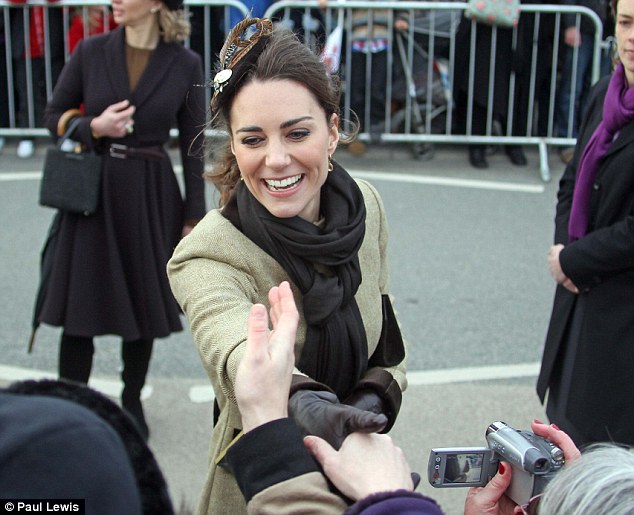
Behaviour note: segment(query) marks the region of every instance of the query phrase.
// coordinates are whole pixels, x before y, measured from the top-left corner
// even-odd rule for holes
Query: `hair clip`
[[[247,18],[236,25],[231,31],[220,52],[220,69],[215,75],[213,81],[214,94],[211,101],[212,112],[217,112],[220,102],[219,97],[231,83],[233,90],[244,73],[236,73],[244,65],[253,64],[264,48],[266,40],[273,30],[273,25],[270,19],[252,18]]]

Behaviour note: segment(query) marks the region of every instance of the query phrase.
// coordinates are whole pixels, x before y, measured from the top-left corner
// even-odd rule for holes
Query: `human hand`
[[[581,40],[582,36],[580,32],[575,25],[567,28],[564,33],[564,40],[566,45],[572,47],[577,47],[581,46]]]
[[[549,272],[555,281],[560,284],[573,293],[579,294],[579,291],[575,284],[564,274],[559,260],[559,256],[564,247],[561,243],[550,247],[547,258]]]
[[[401,449],[395,445],[390,437],[386,435],[358,433],[352,433],[344,441],[338,452],[327,441],[315,436],[308,436],[304,438],[304,444],[310,453],[322,466],[324,473],[343,494],[355,501],[377,492],[390,491],[402,489],[413,490],[413,485],[410,468]]]
[[[555,424],[546,424],[536,420],[531,423],[531,430],[538,435],[546,438],[558,447],[563,451],[566,463],[571,463],[582,455],[568,434],[559,429]]]
[[[299,316],[289,283],[285,281],[269,291],[270,315],[274,330],[270,331],[266,307],[261,304],[256,304],[251,307],[248,322],[248,331],[245,351],[237,371],[235,382],[235,393],[238,406],[242,419],[243,430],[247,432],[265,423],[288,416],[287,406],[293,369],[295,361],[294,350],[296,332],[299,322]]]
[[[130,104],[129,100],[124,100],[108,106],[99,116],[92,119],[90,126],[91,131],[95,137],[102,137],[121,138],[132,132],[134,124],[132,117],[135,111],[135,107]]]
[[[321,437],[336,449],[340,448],[343,442],[348,435],[355,432],[371,433],[378,432],[384,429],[388,421],[387,417],[382,414],[377,414],[340,403],[336,395],[326,391],[299,390],[290,397],[288,404],[290,414],[306,435],[313,435]]]
[[[354,407],[358,409],[378,414],[385,413],[384,403],[380,396],[374,392],[368,389],[361,389],[354,392],[347,398],[343,402],[343,403]]]
[[[511,466],[507,463],[501,461],[498,467],[498,471],[494,477],[483,487],[475,487],[469,489],[465,502],[464,515],[509,515],[513,514],[517,504],[505,495],[505,493],[511,483],[512,471]]]

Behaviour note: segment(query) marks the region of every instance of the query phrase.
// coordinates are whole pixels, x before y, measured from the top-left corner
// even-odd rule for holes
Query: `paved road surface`
[[[357,176],[369,179],[381,192],[389,218],[392,287],[398,314],[410,347],[410,387],[405,394],[402,411],[391,434],[404,449],[413,469],[424,473],[430,447],[484,444],[484,431],[489,423],[498,419],[523,429],[535,418],[546,418],[533,390],[554,288],[546,270],[545,257],[551,238],[557,181],[563,170],[555,152],[551,153],[552,183],[541,182],[536,151],[528,150],[529,167],[512,167],[502,151],[490,157],[491,169],[481,171],[470,168],[464,148],[439,146],[431,161],[414,161],[407,147],[380,147],[354,159],[341,149],[336,157]],[[58,329],[45,327],[40,330],[33,354],[26,353],[33,297],[37,286],[39,252],[53,212],[36,204],[44,145],[39,145],[36,157],[23,161],[15,158],[15,147],[8,145],[0,159],[0,208],[2,215],[0,246],[3,308],[0,312],[0,384],[27,377],[55,376]],[[211,423],[211,392],[188,330],[157,343],[147,388],[146,411],[152,433],[150,444],[165,472],[175,504],[195,505],[206,467],[206,456]],[[118,342],[113,338],[98,338],[92,385],[116,397],[120,388]],[[448,514],[461,514],[465,491],[456,490],[433,490],[424,479],[419,489],[436,497]]]

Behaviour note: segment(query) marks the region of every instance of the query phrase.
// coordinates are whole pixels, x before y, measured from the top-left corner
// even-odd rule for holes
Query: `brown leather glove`
[[[354,391],[350,396],[343,401],[344,404],[352,406],[358,409],[371,412],[377,414],[382,414],[386,415],[385,403],[379,395],[370,389],[360,389]]]
[[[336,395],[326,391],[299,390],[290,396],[288,406],[289,412],[305,435],[317,435],[325,440],[335,449],[339,449],[344,440],[350,433],[357,432],[373,433],[381,431],[388,423],[387,416],[340,403]]]

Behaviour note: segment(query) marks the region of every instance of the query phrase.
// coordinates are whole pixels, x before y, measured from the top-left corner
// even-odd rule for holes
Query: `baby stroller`
[[[392,104],[395,108],[390,120],[393,133],[441,134],[450,132],[450,127],[448,117],[451,112],[452,90],[449,78],[449,56],[452,42],[463,11],[447,10],[415,11],[414,20],[409,29],[412,34],[397,32],[394,39],[396,50],[392,88]],[[412,149],[415,157],[419,159],[432,159],[434,150],[433,144],[416,142]]]

